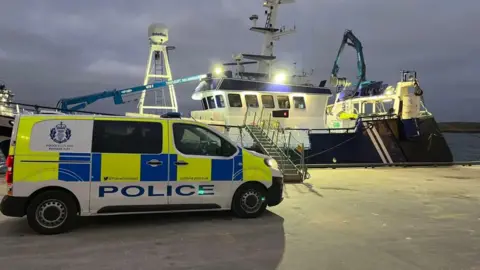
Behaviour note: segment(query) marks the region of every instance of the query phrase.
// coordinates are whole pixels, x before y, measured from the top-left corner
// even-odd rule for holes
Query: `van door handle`
[[[183,165],[188,165],[188,163],[184,161],[178,161],[174,163],[178,166]]]
[[[149,161],[148,160],[147,164],[153,167],[161,166],[163,164],[162,161],[156,160],[157,159],[153,159]]]

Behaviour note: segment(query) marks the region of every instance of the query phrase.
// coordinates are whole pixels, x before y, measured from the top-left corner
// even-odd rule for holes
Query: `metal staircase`
[[[301,161],[299,165],[296,165],[279,145],[278,142],[278,136],[280,132],[280,128],[278,124],[276,126],[276,131],[273,127],[270,114],[268,122],[261,120],[263,111],[257,122],[255,122],[255,116],[252,123],[246,124],[245,127],[255,143],[261,150],[264,154],[268,155],[277,161],[279,168],[284,176],[284,182],[289,183],[300,183],[304,181],[306,174],[307,176],[303,153],[299,156]],[[270,138],[270,133],[274,134]],[[286,144],[286,148],[290,147]]]

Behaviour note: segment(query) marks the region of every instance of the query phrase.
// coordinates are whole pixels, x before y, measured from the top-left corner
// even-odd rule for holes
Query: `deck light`
[[[221,76],[223,72],[223,68],[221,67],[215,67],[214,70],[214,74],[217,76]]]
[[[283,72],[281,72],[277,74],[274,77],[274,82],[277,83],[284,83],[286,80],[286,74]]]

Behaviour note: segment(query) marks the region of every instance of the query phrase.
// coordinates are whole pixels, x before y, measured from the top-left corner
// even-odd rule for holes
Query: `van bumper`
[[[26,213],[25,208],[26,210],[26,206],[28,199],[28,197],[20,197],[8,196],[4,196],[0,204],[0,210],[3,215],[11,217],[23,217]]]
[[[268,188],[267,201],[268,206],[275,206],[279,204],[283,201],[283,187],[284,189],[283,177],[272,177],[272,185]]]

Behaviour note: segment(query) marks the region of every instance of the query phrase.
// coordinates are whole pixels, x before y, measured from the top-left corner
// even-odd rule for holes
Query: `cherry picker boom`
[[[143,91],[147,91],[152,90],[170,85],[172,85],[184,83],[202,79],[207,77],[209,74],[204,74],[200,75],[197,75],[174,80],[158,82],[150,84],[138,86],[133,87],[119,90],[111,90],[77,97],[61,99],[58,102],[56,108],[65,113],[78,111],[83,109],[87,106],[99,100],[113,97],[114,103],[115,105],[124,104],[123,96]]]

